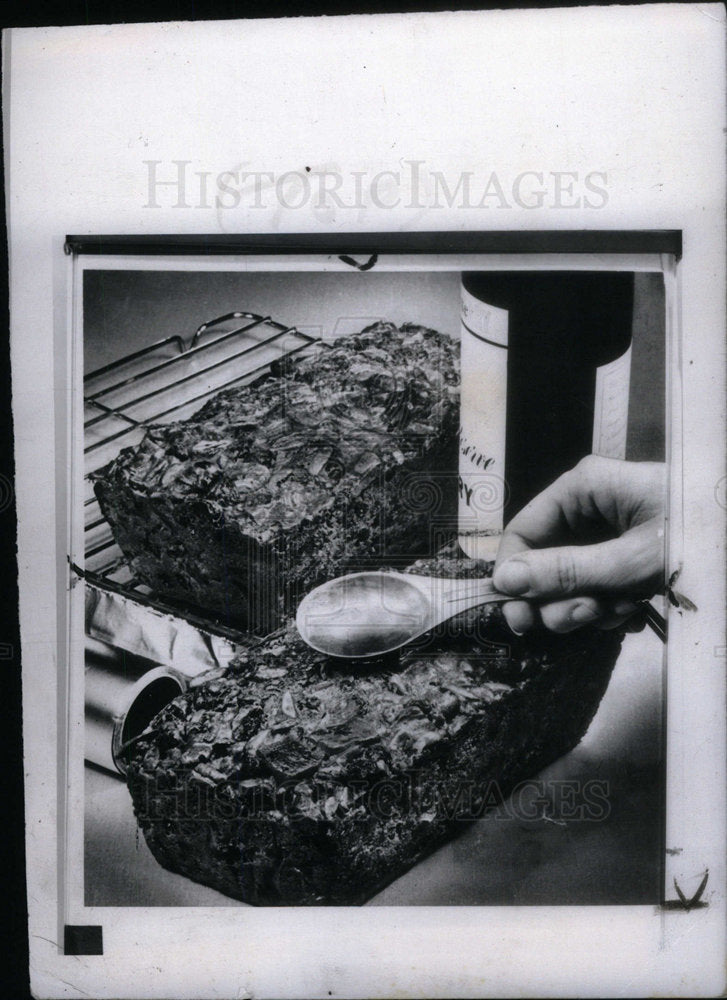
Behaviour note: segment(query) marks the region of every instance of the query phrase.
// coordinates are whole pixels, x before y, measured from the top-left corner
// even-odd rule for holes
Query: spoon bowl
[[[409,643],[442,622],[466,610],[487,603],[513,599],[495,591],[490,578],[472,579],[451,579],[390,572],[362,572],[343,576],[327,582],[311,591],[300,603],[296,618],[298,631],[306,643],[318,651],[335,657],[356,659],[384,655]]]

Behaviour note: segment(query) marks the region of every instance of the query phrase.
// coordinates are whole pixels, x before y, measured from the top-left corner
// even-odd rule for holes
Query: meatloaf
[[[566,635],[543,633],[520,638],[510,633],[496,604],[459,616],[401,654],[368,663],[334,660],[307,648],[291,626],[261,640],[224,669],[200,678],[153,720],[151,726],[126,748],[129,785],[137,818],[153,855],[166,868],[244,902],[269,905],[350,904],[362,902],[529,777],[576,745],[585,733],[606,688],[623,635],[586,629]],[[409,572],[471,577],[486,575],[492,566],[450,554],[414,563]]]
[[[355,336],[342,338],[306,357],[284,358],[258,382],[220,392],[189,420],[149,427],[142,442],[93,475],[99,505],[135,575],[160,595],[205,609],[227,624],[264,632],[281,624],[281,618],[315,584],[351,568],[431,554],[454,525],[448,512],[455,511],[459,385],[458,344],[446,335],[411,324],[376,323]]]

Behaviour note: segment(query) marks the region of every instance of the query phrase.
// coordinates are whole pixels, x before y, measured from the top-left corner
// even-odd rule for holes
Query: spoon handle
[[[456,606],[469,601],[473,603],[465,606],[475,606],[481,604],[485,604],[511,601],[517,598],[498,592],[491,592],[483,591],[479,593],[471,593],[459,595],[448,599],[447,603],[460,610],[462,609]]]
[[[443,601],[446,603],[452,603],[480,597],[491,597],[495,598],[506,595],[499,594],[495,589],[490,578],[485,579],[459,580],[453,581],[454,586],[447,589],[443,595]]]
[[[438,607],[450,617],[459,613],[484,604],[509,601],[514,598],[497,591],[494,587],[491,578],[471,579],[452,579],[430,578],[430,585],[432,589],[433,607]]]

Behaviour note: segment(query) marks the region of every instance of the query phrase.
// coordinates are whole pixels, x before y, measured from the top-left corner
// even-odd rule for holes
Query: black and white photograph
[[[278,17],[13,28],[3,32],[3,97],[20,642],[0,634],[0,650],[22,683],[22,781],[30,992],[37,998],[228,998],[719,995],[725,988],[727,865],[725,333],[725,8],[679,3]]]
[[[85,611],[86,903],[90,905],[328,905],[639,904],[662,899],[664,566],[666,476],[664,430],[665,293],[662,273],[602,270],[387,270],[387,258],[325,271],[169,271],[96,269],[91,255],[82,270],[85,431]],[[542,595],[528,604],[492,586],[493,561],[516,538],[519,513],[528,549],[544,550]],[[565,543],[582,546],[593,576],[578,583],[558,578]],[[549,502],[560,506],[534,537]]]

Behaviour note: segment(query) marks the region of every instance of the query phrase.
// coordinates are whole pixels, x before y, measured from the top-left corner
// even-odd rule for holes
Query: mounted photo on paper
[[[175,240],[69,237],[71,374],[75,402],[68,711],[84,735],[69,738],[69,769],[85,759],[83,816],[67,806],[68,872],[83,863],[83,896],[70,892],[68,907],[186,906],[659,904],[667,897],[664,849],[666,768],[663,713],[666,602],[658,596],[612,628],[513,631],[491,574],[504,528],[531,501],[589,455],[626,462],[666,462],[666,356],[678,334],[668,321],[680,248],[679,233],[596,234],[435,234]]]
[[[725,991],[727,790],[725,724],[725,11],[719,5],[658,4],[257,18],[15,29],[3,33],[12,384],[23,739],[22,760],[30,985],[33,996],[274,997],[720,995]],[[0,644],[18,660],[14,635]],[[24,904],[11,908],[24,933]]]

